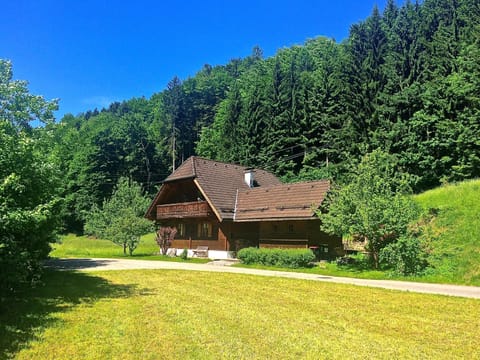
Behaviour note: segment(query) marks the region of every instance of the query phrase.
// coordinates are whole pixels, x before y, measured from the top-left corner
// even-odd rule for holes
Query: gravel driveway
[[[82,258],[78,259],[51,259],[47,261],[46,267],[62,270],[73,270],[93,272],[94,271],[117,270],[150,269],[158,269],[224,272],[265,276],[271,276],[327,282],[349,284],[360,286],[366,286],[405,291],[463,297],[480,299],[480,287],[423,283],[387,280],[373,280],[352,278],[336,277],[313,274],[255,269],[234,267],[228,266],[231,263],[227,261],[216,261],[206,264],[198,264],[175,262],[141,260],[93,258]]]

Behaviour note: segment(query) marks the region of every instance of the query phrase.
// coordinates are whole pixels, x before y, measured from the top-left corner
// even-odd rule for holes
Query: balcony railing
[[[192,202],[171,204],[157,205],[157,219],[182,218],[196,218],[207,217],[211,215],[211,211],[209,206],[206,201],[195,201],[197,202]]]

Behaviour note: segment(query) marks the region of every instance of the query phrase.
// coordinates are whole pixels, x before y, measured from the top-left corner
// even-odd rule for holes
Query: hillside
[[[429,277],[436,281],[463,283],[471,285],[480,285],[480,180],[472,180],[455,184],[442,186],[415,196],[416,200],[426,209],[432,209],[436,215],[428,226],[426,237],[430,239],[432,252],[432,261],[435,268]]]
[[[480,155],[478,147],[480,106],[480,34],[478,1],[462,0],[407,2],[400,6],[390,0],[382,12],[375,6],[370,17],[351,26],[348,38],[341,43],[322,37],[307,40],[302,44],[280,49],[274,56],[265,59],[260,47],[253,48],[250,56],[214,66],[207,64],[193,76],[183,80],[175,76],[162,91],[148,99],[142,98],[113,103],[105,109],[94,109],[78,115],[67,114],[59,123],[49,125],[44,136],[48,151],[62,174],[59,196],[65,199],[63,217],[65,231],[82,232],[86,215],[94,205],[100,206],[105,198],[109,198],[118,179],[126,177],[140,183],[145,191],[153,196],[162,180],[191,155],[266,169],[287,181],[329,178],[340,183],[347,181],[352,169],[366,154],[379,149],[397,157],[403,171],[412,175],[412,188],[418,192],[439,186],[442,180],[453,182],[480,177],[479,167]]]

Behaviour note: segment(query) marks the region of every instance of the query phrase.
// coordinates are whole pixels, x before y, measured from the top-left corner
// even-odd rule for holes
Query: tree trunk
[[[377,269],[379,268],[379,252],[375,250],[372,251],[372,255],[374,262],[374,268]]]

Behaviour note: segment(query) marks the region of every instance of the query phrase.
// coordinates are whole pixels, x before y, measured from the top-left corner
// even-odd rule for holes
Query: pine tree
[[[170,138],[171,148],[170,152],[172,160],[172,170],[175,170],[179,156],[179,151],[181,156],[183,149],[184,141],[182,141],[182,136],[186,135],[181,131],[188,131],[182,115],[183,107],[183,93],[180,80],[176,75],[168,84],[163,97],[166,121],[165,122],[170,129]]]

